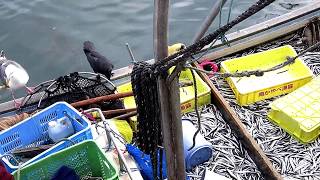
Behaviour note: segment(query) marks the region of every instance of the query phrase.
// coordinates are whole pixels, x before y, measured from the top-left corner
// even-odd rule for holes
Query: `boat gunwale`
[[[269,20],[249,27],[226,35],[232,47],[225,47],[221,42],[217,42],[212,48],[216,48],[215,51],[204,56],[200,61],[207,58],[211,59],[215,59],[223,57],[231,54],[257,45],[288,34],[292,32],[302,28],[311,21],[310,20],[316,17],[319,17],[320,3],[314,3],[309,5]],[[132,70],[133,65],[129,65],[129,66],[117,69],[113,71],[114,75],[110,80],[118,80],[125,77],[130,75]],[[0,104],[0,118],[4,114],[15,110],[14,103],[13,101],[9,101]],[[153,59],[146,61],[153,64]],[[281,24],[284,28],[277,29]],[[273,35],[261,34],[259,33],[269,33]],[[286,26],[287,22],[291,24],[291,26]],[[19,98],[18,101],[23,100],[23,98]],[[304,20],[300,20],[299,18],[304,18]],[[253,39],[252,36],[256,36]]]
[[[320,3],[313,3],[310,5],[308,5],[282,15],[260,23],[237,31],[226,35],[231,47],[226,47],[225,44],[218,40],[211,48],[216,50],[203,56],[199,61],[200,62],[206,59],[210,59],[212,60],[223,57],[244,49],[263,43],[290,33],[304,27],[312,19],[320,16],[318,11],[320,11]],[[113,71],[114,75],[110,80],[118,80],[131,74],[133,66],[131,65],[124,67],[120,68]],[[204,47],[201,51],[206,51],[211,45],[211,44]],[[154,59],[151,59],[145,62],[154,63]],[[262,33],[272,33],[272,36],[267,34],[259,34]],[[292,22],[293,19],[296,22]],[[234,47],[236,43],[237,47]],[[290,26],[287,25],[289,22]],[[282,26],[282,28],[278,27]]]

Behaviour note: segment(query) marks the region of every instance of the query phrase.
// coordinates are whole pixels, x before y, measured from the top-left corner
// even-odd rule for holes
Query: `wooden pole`
[[[182,126],[180,107],[180,98],[178,82],[178,78],[174,78],[173,82],[168,86],[164,78],[159,78],[157,82],[158,83],[159,93],[161,112],[161,118],[162,132],[164,144],[166,155],[167,175],[169,180],[184,180],[186,176],[185,175],[185,164],[183,143]],[[154,15],[154,56],[156,61],[160,60],[168,56],[168,52],[168,37],[167,33],[168,29],[168,18],[169,0],[155,0],[154,3],[155,8]]]
[[[203,36],[207,31],[210,26],[220,11],[220,8],[224,5],[227,0],[217,0],[214,4],[209,14],[203,22],[199,30],[195,36],[193,40],[194,43],[201,39]]]
[[[102,111],[104,116],[110,116],[115,115],[122,114],[130,112],[136,111],[136,108],[129,108],[127,109],[116,109],[104,111]]]
[[[116,119],[123,120],[137,115],[137,111],[131,111],[133,112],[129,112],[125,114],[123,114],[112,118]]]
[[[71,104],[71,106],[75,107],[75,108],[84,106],[89,105],[94,103],[98,103],[100,102],[113,100],[126,97],[133,96],[133,92],[126,92],[124,93],[111,94],[109,95],[103,96],[89,99],[76,102]]]
[[[212,101],[222,114],[227,123],[228,123],[248,152],[248,153],[255,163],[260,170],[265,179],[272,180],[281,180],[283,179],[280,174],[279,174],[263,151],[254,139],[249,133],[244,125],[219,92],[213,84],[207,75],[203,73],[199,74],[202,78],[209,86],[211,90],[212,97]],[[199,67],[197,63],[194,64]]]

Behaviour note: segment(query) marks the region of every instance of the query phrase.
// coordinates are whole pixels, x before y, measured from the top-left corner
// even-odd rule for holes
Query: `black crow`
[[[83,50],[86,56],[88,61],[89,61],[90,65],[95,73],[99,73],[105,75],[110,81],[110,79],[112,75],[113,65],[110,60],[109,60],[104,56],[97,52],[94,45],[91,41],[85,41],[83,44]]]

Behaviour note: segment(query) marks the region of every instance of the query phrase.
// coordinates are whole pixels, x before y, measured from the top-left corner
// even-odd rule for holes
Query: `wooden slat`
[[[111,78],[111,80],[116,80],[120,79],[124,77],[126,77],[130,75],[132,71],[133,65],[129,65],[129,66],[124,67],[114,70],[113,73],[114,74]],[[154,63],[154,59],[152,59],[145,62],[151,63]]]

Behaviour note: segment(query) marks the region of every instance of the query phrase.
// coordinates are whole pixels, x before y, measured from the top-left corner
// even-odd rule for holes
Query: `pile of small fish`
[[[195,179],[199,179],[203,173],[206,168],[211,171],[229,178],[234,179],[241,179],[245,180],[250,179],[262,179],[261,174],[243,146],[232,131],[228,124],[224,120],[221,113],[217,109],[214,105],[208,105],[203,107],[201,111],[201,133],[207,141],[211,142],[213,147],[214,153],[211,160],[201,165],[196,167],[192,173],[187,175]],[[183,118],[192,120],[196,125],[197,119],[195,112],[186,114]]]
[[[268,106],[277,97],[261,101],[249,106],[239,106],[231,89],[224,79],[216,78],[211,78],[214,84],[236,113],[247,128],[249,132],[257,142],[268,157],[278,172],[286,179],[320,179],[320,138],[309,144],[302,144],[288,134],[279,127],[270,122],[267,118],[267,114],[270,109]],[[193,174],[200,176],[205,168],[213,171],[217,173],[233,179],[262,179],[261,174],[254,163],[243,148],[229,127],[224,121],[219,111],[212,105],[204,107],[201,113],[202,123],[202,133],[213,145],[215,152],[211,161],[204,164],[194,169]],[[301,52],[304,48],[300,37],[296,34],[286,39],[265,44],[235,55],[220,59],[219,62],[230,59],[278,47],[283,45],[290,44],[294,47],[297,52]],[[316,76],[320,74],[320,52],[309,52],[300,58],[303,59]],[[193,120],[196,125],[196,117],[195,113],[190,113],[185,116]]]

